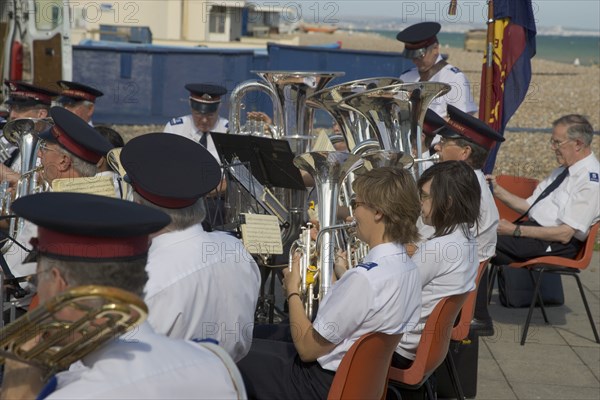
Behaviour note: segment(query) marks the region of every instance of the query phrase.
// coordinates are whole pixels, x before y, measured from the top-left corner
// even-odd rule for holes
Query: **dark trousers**
[[[241,372],[246,388],[249,399],[326,399],[335,375],[333,371],[324,370],[317,362],[301,362],[293,343],[261,339],[254,339],[249,354],[237,364]]]
[[[523,261],[537,257],[544,256],[559,256],[567,258],[574,258],[577,254],[581,245],[580,241],[574,238],[567,244],[524,237],[516,237],[504,235],[499,235],[496,248],[496,255],[491,262],[495,265],[506,265],[516,261]],[[540,225],[532,221],[525,221],[519,225],[530,226],[538,226]]]

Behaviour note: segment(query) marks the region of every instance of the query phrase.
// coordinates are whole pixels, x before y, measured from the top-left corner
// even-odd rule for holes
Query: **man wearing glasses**
[[[422,22],[410,26],[397,34],[397,39],[405,44],[403,56],[413,61],[415,67],[403,73],[399,78],[404,82],[439,82],[449,84],[452,88],[446,95],[436,98],[429,107],[442,117],[447,119],[447,105],[450,104],[469,114],[474,114],[477,110],[477,106],[474,102],[469,81],[465,75],[457,68],[446,62],[440,54],[437,35],[441,28],[440,24],[436,22]]]
[[[101,160],[113,146],[97,131],[76,115],[62,107],[51,107],[50,114],[55,123],[52,128],[39,134],[40,144],[38,148],[38,156],[43,169],[41,176],[50,186],[58,179],[68,179],[92,177],[98,173],[98,166]],[[37,227],[27,220],[17,234],[16,240],[20,245],[13,245],[5,255],[6,260],[15,277],[19,277],[35,274],[35,264],[29,255],[31,248],[30,239],[36,235]]]
[[[9,90],[9,96],[5,103],[9,111],[8,117],[8,121],[25,118],[43,119],[48,117],[52,99],[59,94],[58,93],[33,85],[24,82],[4,80],[4,83]],[[0,162],[18,173],[16,174],[12,173],[9,169],[0,167],[2,180],[15,181],[19,176],[20,164],[19,151],[18,147],[8,142],[4,137],[0,135]]]
[[[521,261],[539,256],[555,255],[570,258],[575,257],[582,243],[587,237],[590,227],[600,219],[600,186],[599,181],[600,165],[598,160],[591,150],[593,128],[587,119],[581,115],[571,114],[562,117],[553,122],[553,128],[550,145],[560,166],[553,171],[550,176],[541,182],[529,198],[523,199],[509,192],[498,184],[493,176],[487,177],[493,186],[495,196],[515,211],[528,216],[529,221],[516,223],[501,219],[498,228],[498,240],[495,261],[497,265],[506,265],[513,261]]]

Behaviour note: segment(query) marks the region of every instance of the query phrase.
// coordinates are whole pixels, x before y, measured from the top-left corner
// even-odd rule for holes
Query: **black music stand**
[[[295,156],[286,140],[279,140],[247,135],[239,135],[216,133],[210,133],[223,163],[230,163],[235,156],[242,162],[249,162],[252,174],[262,185],[269,187],[277,187],[301,190],[306,190],[300,171],[294,166],[293,161]]]

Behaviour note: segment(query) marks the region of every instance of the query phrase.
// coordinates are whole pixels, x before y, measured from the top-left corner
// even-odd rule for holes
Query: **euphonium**
[[[80,286],[68,290],[51,299],[0,330],[0,356],[24,362],[46,369],[51,374],[67,368],[73,363],[93,351],[107,341],[115,338],[145,321],[148,312],[147,307],[139,297],[127,291],[113,287],[93,286]],[[65,319],[64,312],[67,308],[82,315],[78,320]],[[29,342],[40,337],[39,342],[32,346]]]
[[[349,108],[343,108],[338,105],[343,98],[370,90],[394,84],[403,83],[398,78],[388,77],[372,77],[343,83],[323,89],[315,93],[307,99],[307,105],[327,111],[338,124],[341,130],[349,151],[353,154],[362,154],[365,150],[369,148],[369,144],[377,144],[377,138],[364,117],[359,113]]]
[[[21,176],[17,183],[14,196],[14,200],[27,195],[48,190],[48,185],[38,181],[38,174],[42,171],[41,167],[36,167],[37,155],[39,144],[38,134],[51,127],[53,124],[51,119],[42,119],[24,118],[14,120],[7,123],[3,129],[3,135],[9,142],[18,146],[20,153],[20,170]],[[2,195],[2,215],[6,215],[10,214],[10,205],[12,201],[12,194],[6,190]],[[16,237],[23,226],[24,222],[22,219],[11,219],[9,231],[9,235],[14,238]],[[2,253],[6,253],[13,243],[13,241],[7,240],[1,249]]]
[[[341,152],[309,152],[297,156],[294,160],[294,165],[310,174],[314,178],[318,202],[318,218],[320,225],[321,236],[316,250],[318,254],[317,266],[319,277],[319,301],[325,296],[331,286],[332,280],[335,256],[335,237],[331,231],[336,224],[337,209],[340,186],[347,174],[359,167],[362,162],[359,156]]]
[[[346,97],[339,102],[339,107],[360,113],[369,123],[376,133],[381,150],[369,153],[363,156],[365,160],[365,168],[374,168],[385,165],[389,166],[397,165],[405,167],[411,167],[414,161],[412,156],[414,147],[417,154],[421,154],[420,133],[426,111],[433,99],[446,93],[450,90],[450,85],[434,82],[421,82],[397,84],[365,91],[361,93]]]

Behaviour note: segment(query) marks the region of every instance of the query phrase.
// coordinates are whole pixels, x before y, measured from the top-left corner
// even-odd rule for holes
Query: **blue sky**
[[[318,12],[320,21],[336,14],[341,18],[345,16],[390,17],[420,19],[424,16],[429,20],[439,19],[451,22],[459,22],[453,17],[448,17],[446,11],[451,0],[417,0],[413,1],[395,0],[336,0],[332,1],[314,0],[300,0],[295,3],[301,5],[304,16],[315,16]],[[537,25],[545,27],[557,26],[596,30],[600,30],[600,1],[596,0],[533,0],[533,7]],[[459,14],[459,21],[467,23],[471,21],[484,23],[487,8],[485,0],[458,0]],[[440,18],[435,18],[436,14]]]

